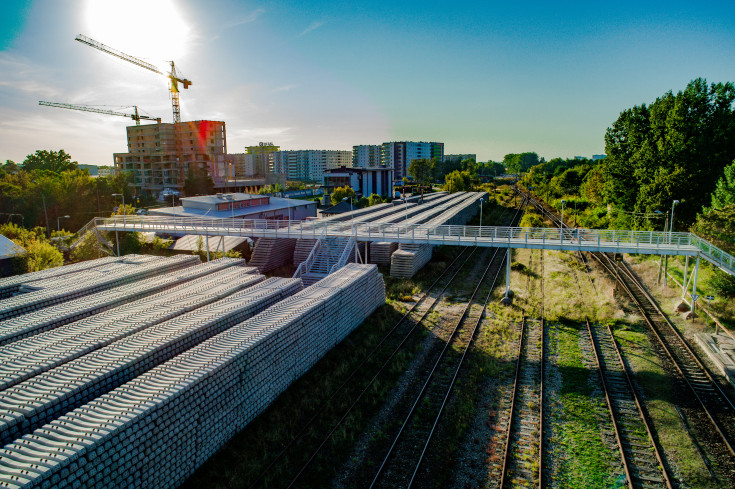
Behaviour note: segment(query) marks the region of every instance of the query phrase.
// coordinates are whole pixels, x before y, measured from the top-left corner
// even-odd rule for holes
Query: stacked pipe
[[[261,412],[284,390],[357,326],[385,300],[384,284],[375,266],[350,264],[331,276],[138,377],[124,385],[65,415],[0,450],[0,486],[11,488],[26,488],[42,486],[156,488],[176,487],[230,438]]]
[[[239,267],[211,274],[149,297],[107,310],[99,314],[41,333],[19,340],[11,344],[0,347],[0,390],[13,386],[33,376],[74,359],[144,329],[221,299],[261,281],[264,277],[249,274],[256,269]]]
[[[88,270],[97,267],[111,263],[121,261],[123,257],[105,257],[98,259],[85,261],[69,265],[42,270],[4,278],[0,278],[0,300],[9,297],[16,293],[22,284],[26,284],[41,280]]]
[[[126,284],[77,299],[59,304],[52,308],[45,308],[8,319],[0,322],[0,345],[2,345],[100,313],[117,306],[141,299],[161,291],[169,290],[181,284],[231,267],[244,268],[245,259],[224,257],[213,261],[166,273],[131,284]],[[251,267],[246,269],[253,273],[257,270]]]
[[[0,301],[0,321],[73,299],[124,284],[128,284],[138,280],[194,265],[200,262],[198,256],[179,255],[169,258],[155,257],[152,261],[134,264],[121,262],[88,271],[62,286],[58,285],[56,278],[36,282],[32,284],[39,289],[22,294]]]
[[[300,290],[302,286],[299,279],[266,278],[261,275],[250,275],[247,289],[209,305],[138,332],[18,384],[0,393],[0,442],[6,444],[69,411],[108,392],[181,353],[247,319]]]

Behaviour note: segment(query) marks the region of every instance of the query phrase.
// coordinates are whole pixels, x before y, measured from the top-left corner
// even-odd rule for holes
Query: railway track
[[[524,316],[522,320],[511,403],[505,423],[506,429],[505,444],[498,488],[515,487],[544,487],[544,398],[543,385],[547,338],[542,299],[539,309],[539,319],[531,319]],[[544,250],[541,250],[540,294],[543,299]]]
[[[712,461],[705,460],[712,473],[731,487],[735,477],[735,406],[685,339],[660,308],[631,269],[623,262],[622,266],[618,266],[613,258],[603,253],[589,253],[593,258],[599,262],[635,304],[647,325],[654,344],[658,345],[668,370],[680,387],[679,404],[686,412],[691,421],[687,423],[698,438],[695,443],[704,445]],[[544,204],[529,196],[529,202],[557,225],[562,225],[558,216]]]
[[[459,272],[469,263],[475,266],[477,247],[468,252],[466,248],[451,262],[413,305],[382,338],[379,342],[342,383],[314,413],[290,442],[286,444],[264,469],[250,481],[248,487],[253,488],[267,485],[266,478],[290,451],[301,450],[311,454],[286,487],[296,487],[298,482],[317,458],[332,437],[343,424],[355,408],[364,398],[376,381],[390,365],[393,359],[402,351],[409,340],[442,298],[446,290],[455,280]],[[334,424],[326,428],[326,434],[316,448],[312,445],[308,448],[301,446],[310,444],[303,440],[313,435],[312,430],[323,428],[319,424],[338,396],[349,396],[353,401]],[[356,388],[355,381],[357,374],[367,368],[375,373],[365,385]],[[517,222],[525,204],[522,204],[510,218],[511,223]]]

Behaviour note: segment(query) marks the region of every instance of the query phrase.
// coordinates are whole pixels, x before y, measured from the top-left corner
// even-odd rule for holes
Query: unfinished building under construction
[[[157,193],[165,189],[182,191],[188,170],[207,169],[214,182],[227,178],[225,162],[227,153],[225,121],[200,120],[175,123],[162,123],[131,126],[127,127],[128,153],[114,153],[114,162],[117,170],[131,172],[134,178],[131,185],[136,188],[138,194],[147,193]]]

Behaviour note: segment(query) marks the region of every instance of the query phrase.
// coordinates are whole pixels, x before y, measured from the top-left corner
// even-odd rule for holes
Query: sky
[[[111,165],[113,152],[126,152],[126,118],[38,106],[38,100],[105,106],[109,109],[127,111],[136,104],[141,112],[171,122],[172,114],[166,78],[74,41],[78,33],[164,68],[173,59],[180,74],[194,83],[181,93],[182,120],[225,120],[229,153],[237,153],[264,140],[288,149],[351,149],[353,145],[405,140],[445,142],[445,154],[475,153],[480,161],[501,160],[506,153],[534,151],[547,159],[604,153],[604,132],[627,107],[652,102],[665,92],[682,90],[693,78],[704,77],[710,82],[735,81],[735,1],[680,1],[557,2],[539,1],[394,1],[352,2],[322,0],[298,1],[200,0],[3,0],[0,4],[0,160],[20,161],[38,149],[65,150],[81,164]]]

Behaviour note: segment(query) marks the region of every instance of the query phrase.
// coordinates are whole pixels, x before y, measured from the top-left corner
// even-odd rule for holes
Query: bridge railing
[[[396,238],[405,241],[411,239],[422,241],[426,239],[457,242],[480,241],[501,244],[507,240],[544,243],[556,241],[566,245],[580,244],[593,245],[625,245],[629,247],[658,247],[675,248],[683,246],[696,246],[704,253],[721,258],[725,264],[732,264],[733,257],[718,248],[690,233],[651,231],[573,229],[478,226],[391,223],[353,222],[349,223],[333,222],[273,220],[262,219],[256,220],[231,218],[219,219],[195,218],[161,218],[153,216],[128,216],[95,219],[97,226],[112,227],[120,231],[156,231],[189,234],[201,234],[210,230],[216,230],[217,234],[244,235],[258,235],[266,230],[272,236],[317,238],[323,235],[345,236],[356,235],[364,238],[389,240]]]
[[[690,233],[691,237],[691,244],[699,249],[706,259],[713,264],[729,271],[735,271],[735,257],[714,245],[692,233]]]

